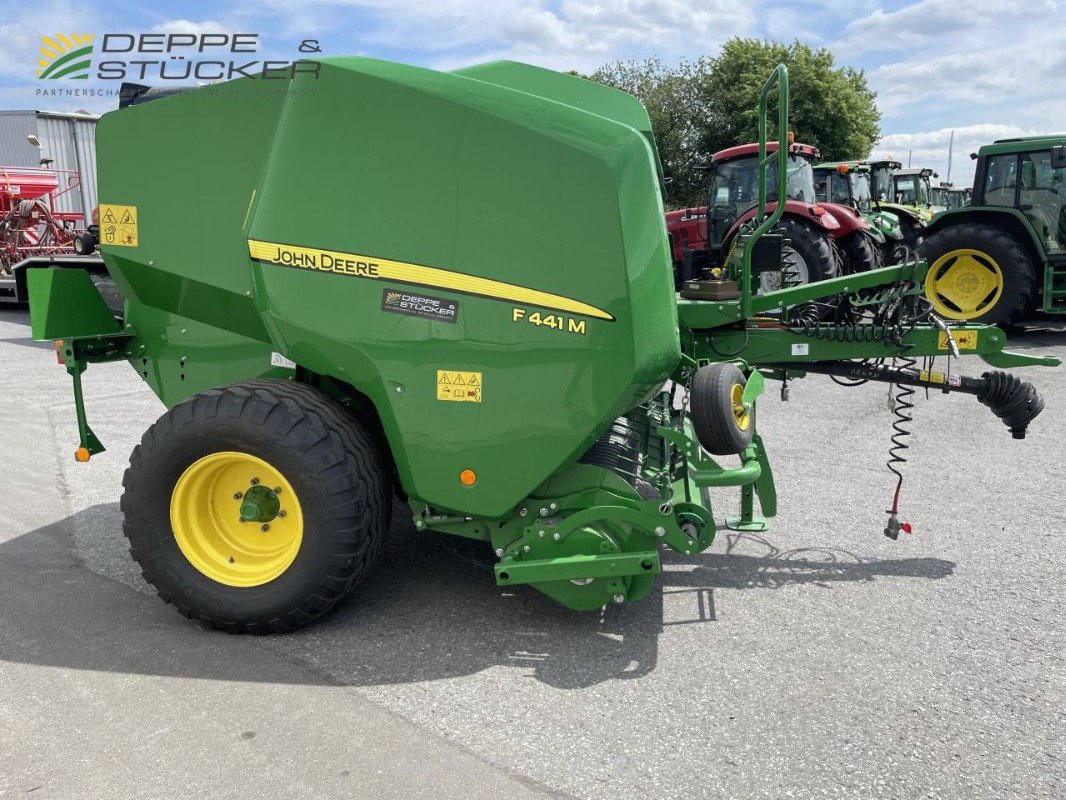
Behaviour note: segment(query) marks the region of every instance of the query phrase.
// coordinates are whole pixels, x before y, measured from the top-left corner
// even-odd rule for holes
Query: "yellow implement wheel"
[[[266,584],[284,573],[294,561],[302,543],[304,526],[302,509],[292,486],[280,472],[263,459],[243,452],[223,451],[205,456],[191,464],[178,479],[171,494],[170,519],[175,541],[192,566],[209,578],[230,587],[252,587]]]
[[[937,314],[948,319],[959,320],[975,319],[991,310],[1001,298],[1004,288],[1004,274],[998,262],[983,251],[970,248],[961,248],[948,251],[935,260],[927,273],[925,285],[926,295],[932,303]]]
[[[737,427],[742,431],[747,431],[750,425],[750,415],[743,402],[744,385],[736,382],[732,387],[730,395],[733,415]]]

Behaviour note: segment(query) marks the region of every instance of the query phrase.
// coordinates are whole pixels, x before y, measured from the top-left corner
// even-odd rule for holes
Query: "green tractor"
[[[844,162],[828,162],[814,166],[817,197],[822,202],[850,206],[859,212],[869,225],[869,233],[880,246],[883,263],[890,263],[897,247],[905,242],[900,219],[893,212],[874,208],[872,197],[872,169],[867,163],[856,161]]]
[[[972,190],[968,187],[955,187],[953,183],[942,182],[939,186],[931,187],[931,205],[946,210],[957,208],[968,205],[971,199]]]
[[[974,156],[977,162],[971,204],[939,213],[927,229],[921,252],[929,264],[926,291],[938,314],[947,319],[976,321],[1003,326],[1014,324],[1038,309],[1050,313],[1066,313],[1066,134],[1000,140],[981,148]]]
[[[935,213],[944,210],[942,206],[933,205],[931,178],[939,177],[936,172],[929,168],[919,169],[898,169],[892,174],[893,196],[893,203],[916,214],[927,224]]]
[[[904,243],[911,248],[916,248],[928,220],[931,216],[928,210],[895,202],[896,193],[894,175],[902,166],[900,162],[890,159],[861,161],[870,167],[871,192],[873,206],[877,211],[889,212],[898,219]]]

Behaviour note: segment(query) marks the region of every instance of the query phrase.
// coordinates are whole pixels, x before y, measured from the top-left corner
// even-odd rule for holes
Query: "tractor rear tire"
[[[800,270],[801,276],[799,283],[809,283],[833,278],[840,274],[841,269],[840,258],[828,235],[816,226],[791,216],[784,216],[776,228],[790,241],[786,242],[802,260],[803,264]]]
[[[133,452],[123,482],[123,527],[133,556],[162,600],[173,604],[182,615],[227,632],[259,634],[288,631],[315,620],[331,610],[367,572],[390,526],[391,492],[386,458],[373,437],[353,414],[318,390],[289,381],[255,380],[203,392],[173,407],[149,429]]]
[[[883,256],[881,248],[871,237],[861,230],[857,230],[838,241],[845,260],[845,272],[849,274],[868,271],[883,266]]]
[[[701,367],[693,377],[691,388],[691,411],[694,431],[701,446],[711,455],[727,455],[741,453],[751,444],[755,430],[755,409],[746,410],[742,407],[740,397],[746,384],[746,378],[739,368],[731,362],[718,362]]]
[[[1038,275],[1032,261],[1022,245],[1010,235],[990,225],[974,223],[960,223],[940,230],[927,237],[920,248],[921,257],[927,261],[926,296],[933,302],[935,312],[949,320],[962,320],[1008,327],[1024,318],[1035,291]],[[986,280],[990,289],[980,297],[970,290],[971,285],[981,286]],[[955,295],[954,300],[944,292]]]

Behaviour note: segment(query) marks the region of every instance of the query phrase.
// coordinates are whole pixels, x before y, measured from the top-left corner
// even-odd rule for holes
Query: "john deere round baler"
[[[494,573],[499,586],[529,584],[576,610],[641,598],[652,586],[663,546],[691,554],[710,547],[717,527],[707,498],[712,487],[741,487],[741,514],[727,523],[741,529],[761,528],[776,506],[772,475],[756,426],[756,400],[766,381],[819,372],[974,393],[1020,436],[1043,403],[1032,386],[999,372],[972,379],[913,368],[915,356],[975,353],[997,367],[1055,361],[1004,352],[1002,332],[980,325],[945,326],[933,317],[920,293],[924,264],[913,262],[755,296],[752,290],[765,270],[784,271],[780,236],[766,235],[782,212],[765,210],[766,128],[767,95],[779,84],[779,125],[786,125],[787,73],[780,67],[762,92],[761,206],[736,247],[727,271],[676,294],[660,195],[660,172],[647,113],[633,97],[579,78],[506,61],[445,73],[362,58],[335,58],[285,79],[237,81],[153,99],[148,94],[101,118],[98,130],[101,252],[126,305],[118,322],[80,269],[35,269],[29,277],[34,335],[54,340],[74,383],[83,461],[103,449],[85,420],[80,375],[94,361],[128,360],[168,408],[131,455],[121,504],[132,554],[161,595],[185,613],[230,631],[284,631],[326,613],[364,575],[388,532],[393,495],[408,502],[416,528],[485,540],[500,558]],[[739,467],[722,467],[712,456],[739,454]],[[886,532],[899,532],[895,513]]]

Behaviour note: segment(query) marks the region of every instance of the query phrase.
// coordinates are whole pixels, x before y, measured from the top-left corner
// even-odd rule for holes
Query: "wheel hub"
[[[991,310],[1002,296],[1004,285],[1003,273],[998,263],[985,252],[969,248],[962,248],[947,252],[933,262],[926,277],[926,293],[938,315],[951,319],[966,320],[981,316]]]
[[[179,478],[171,494],[170,519],[175,541],[184,556],[196,570],[219,583],[234,587],[260,586],[277,578],[291,566],[300,549],[303,533],[303,515],[297,495],[282,473],[263,459],[247,453],[228,451],[212,453],[191,464]]]

